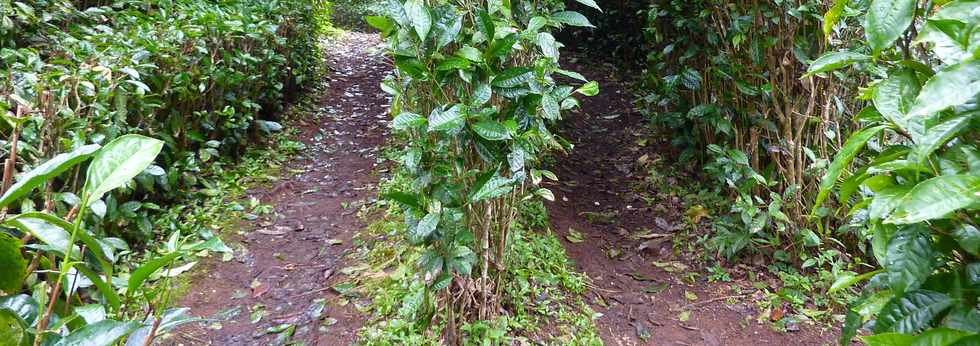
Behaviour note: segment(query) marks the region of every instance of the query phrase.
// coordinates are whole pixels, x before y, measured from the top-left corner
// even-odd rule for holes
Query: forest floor
[[[283,167],[284,177],[272,185],[250,190],[249,195],[275,208],[270,215],[242,223],[241,236],[225,232],[228,243],[238,243],[235,259],[225,262],[215,259],[200,269],[181,305],[207,321],[181,329],[172,343],[186,345],[264,345],[287,339],[311,345],[345,345],[357,343],[357,331],[367,318],[354,308],[361,302],[346,304],[331,287],[341,281],[354,235],[365,226],[355,211],[374,200],[381,146],[387,133],[387,98],[378,85],[391,68],[379,49],[380,40],[376,35],[348,33],[331,41],[325,55],[329,66],[328,85],[318,96],[320,110],[304,119],[297,139],[306,145],[305,153]],[[627,86],[609,67],[571,61],[572,68],[601,83],[600,95],[583,100],[583,111],[569,115],[561,132],[576,147],[569,156],[559,156],[554,168],[561,181],[550,187],[558,199],[548,205],[552,229],[559,235],[577,269],[589,276],[594,287],[586,298],[595,311],[604,314],[595,321],[605,345],[833,345],[836,333],[814,324],[790,325],[787,332],[776,332],[767,322],[759,324],[756,303],[760,293],[748,280],[710,283],[702,278],[689,281],[687,273],[699,271],[687,257],[673,250],[673,236],[686,226],[685,207],[674,194],[643,185],[647,168],[659,159],[666,159],[664,141],[651,139],[642,116],[633,110]],[[776,283],[759,268],[745,267],[735,270],[760,272],[756,281]]]

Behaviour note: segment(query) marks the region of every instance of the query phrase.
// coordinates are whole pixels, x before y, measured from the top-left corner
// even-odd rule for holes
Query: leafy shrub
[[[0,148],[6,158],[0,209],[0,254],[4,275],[0,276],[0,340],[7,345],[111,345],[124,338],[127,344],[142,344],[180,324],[194,321],[185,315],[187,309],[167,309],[171,299],[168,278],[188,268],[191,264],[158,273],[183,257],[206,251],[231,252],[211,231],[182,235],[184,227],[162,226],[153,219],[166,208],[160,204],[182,197],[202,182],[198,175],[211,165],[219,165],[217,156],[239,152],[255,135],[282,130],[282,126],[267,117],[316,73],[318,61],[313,3],[300,0],[268,1],[66,1],[60,0],[15,2],[0,0],[0,130],[7,139]],[[148,240],[163,238],[159,244],[143,244]]]
[[[217,154],[238,152],[251,134],[279,130],[278,124],[260,119],[261,115],[276,110],[284,98],[295,92],[313,73],[318,59],[315,35],[310,23],[311,4],[304,1],[245,2],[161,1],[149,3],[122,1],[114,5],[77,9],[68,1],[37,2],[37,9],[19,2],[13,17],[4,17],[4,22],[13,22],[15,31],[6,32],[15,45],[0,50],[0,105],[0,114],[11,114],[19,106],[27,109],[26,120],[15,130],[11,123],[0,124],[7,137],[19,131],[19,166],[32,167],[51,155],[90,143],[104,143],[125,133],[147,133],[167,142],[155,171],[164,174],[142,179],[132,190],[136,196],[153,195],[150,201],[159,202],[178,195],[183,188],[198,184],[194,173],[213,162]],[[145,213],[148,209],[108,196],[105,201],[110,217],[131,212],[142,215],[130,219],[138,228],[106,223],[107,231],[138,241],[152,236]],[[19,205],[25,211],[40,209],[34,197]],[[73,184],[71,178],[61,182],[61,186]]]
[[[815,203],[818,208],[836,191],[841,208],[827,212],[831,215],[845,214],[866,228],[873,255],[881,269],[859,275],[851,272],[839,278],[833,289],[838,290],[868,279],[861,298],[851,306],[841,342],[846,345],[863,322],[871,320],[871,335],[861,339],[871,345],[905,345],[922,343],[931,345],[974,344],[980,341],[980,309],[977,302],[980,291],[980,235],[977,210],[980,205],[980,152],[977,145],[980,84],[980,62],[978,54],[980,18],[975,15],[980,2],[968,0],[944,2],[941,7],[903,0],[875,0],[853,6],[841,0],[825,18],[831,27],[861,21],[866,40],[851,42],[848,50],[829,52],[812,63],[807,73],[828,75],[839,69],[858,64],[873,79],[859,96],[871,103],[854,118],[863,125],[861,130],[851,134],[835,157],[823,181]],[[857,170],[848,171],[852,163],[857,163]]]
[[[424,249],[419,259],[425,289],[416,324],[426,329],[436,311],[436,295],[473,298],[464,299],[448,298],[442,300],[448,343],[459,341],[460,322],[493,319],[499,310],[500,277],[507,269],[511,227],[520,201],[537,197],[553,199],[551,191],[537,186],[545,176],[554,179],[554,175],[536,167],[547,151],[565,149],[550,129],[564,111],[579,105],[573,94],[596,95],[599,86],[577,73],[561,69],[558,62],[561,45],[549,31],[564,26],[591,26],[587,19],[577,12],[565,11],[560,1],[496,3],[459,2],[408,0],[404,2],[390,0],[386,17],[368,17],[368,22],[384,34],[398,74],[382,85],[392,96],[392,127],[408,140],[401,162],[413,180],[410,189],[389,193],[386,197],[403,205],[407,241]],[[577,89],[556,78],[558,74],[585,84]]]

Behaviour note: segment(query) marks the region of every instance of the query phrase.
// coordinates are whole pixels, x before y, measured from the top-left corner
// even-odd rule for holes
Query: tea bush
[[[77,344],[110,345],[125,337],[127,344],[148,344],[156,336],[190,320],[183,309],[169,307],[168,278],[186,269],[175,268],[162,275],[158,271],[201,251],[231,251],[211,233],[182,234],[171,227],[158,228],[155,218],[169,203],[191,195],[203,182],[201,174],[214,171],[220,155],[238,154],[260,135],[283,130],[271,115],[300,90],[318,71],[317,15],[326,3],[296,0],[272,1],[213,1],[180,0],[128,1],[2,0],[0,6],[0,130],[6,139],[0,149],[6,159],[0,208],[0,259],[4,268],[0,283],[0,340],[16,345]]]

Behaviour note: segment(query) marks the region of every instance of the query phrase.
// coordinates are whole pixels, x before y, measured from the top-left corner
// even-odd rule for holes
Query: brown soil
[[[730,270],[735,281],[727,283],[709,283],[703,274],[692,283],[682,277],[687,272],[704,272],[681,252],[673,251],[672,238],[686,226],[686,207],[673,192],[661,191],[644,182],[649,167],[659,160],[662,174],[669,185],[680,183],[683,172],[667,153],[669,136],[656,136],[647,129],[643,115],[634,110],[630,102],[633,97],[621,80],[615,76],[613,67],[578,64],[572,59],[571,68],[600,83],[601,94],[584,100],[582,111],[566,120],[561,134],[576,146],[569,156],[560,158],[555,170],[561,182],[552,187],[557,201],[548,205],[551,223],[578,269],[590,276],[596,287],[589,297],[593,309],[604,314],[596,323],[606,345],[819,345],[835,343],[836,333],[814,324],[802,323],[790,325],[789,332],[775,332],[768,322],[757,323],[758,312],[754,302],[763,297],[744,277],[745,271],[755,271],[759,276],[757,280],[774,285],[778,283],[763,267],[742,265]],[[568,236],[570,228],[580,233],[582,241],[570,242]],[[630,236],[645,230],[656,236],[634,240]],[[690,311],[687,321],[681,321],[681,311]],[[733,292],[731,286],[739,286],[742,292]],[[692,292],[697,298],[685,296]]]
[[[352,345],[363,319],[352,303],[345,303],[331,287],[343,276],[340,271],[345,267],[344,255],[350,251],[352,236],[364,226],[355,214],[358,206],[373,201],[376,179],[372,174],[377,163],[378,149],[385,135],[387,99],[378,85],[390,68],[377,48],[380,41],[376,35],[351,33],[333,40],[326,53],[331,70],[328,86],[321,91],[319,113],[300,120],[302,129],[299,137],[306,145],[306,152],[282,169],[290,175],[270,186],[256,188],[248,194],[275,208],[271,216],[242,224],[244,236],[229,235],[229,242],[238,242],[235,259],[227,262],[213,260],[195,282],[180,306],[189,306],[193,314],[210,320],[179,330],[175,343],[191,345],[270,345],[279,334],[262,334],[267,328],[287,323],[296,327],[291,341],[302,341],[309,345]],[[250,316],[260,303],[268,314],[258,323],[250,323]],[[308,312],[318,299],[324,299],[326,304],[320,317]]]

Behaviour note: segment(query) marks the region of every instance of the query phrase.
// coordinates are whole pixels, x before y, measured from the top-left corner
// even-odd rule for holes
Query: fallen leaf
[[[327,239],[326,242],[331,245],[338,245],[343,244],[343,241],[339,239]]]
[[[689,321],[690,317],[690,311],[685,311],[687,310],[680,312],[678,318],[681,322],[685,322]]]
[[[581,233],[571,228],[568,229],[568,235],[567,233],[566,238],[569,242],[576,243],[580,243],[585,242]]]
[[[698,300],[698,296],[693,292],[689,291],[685,291],[685,299],[689,300],[690,301],[694,301]]]

